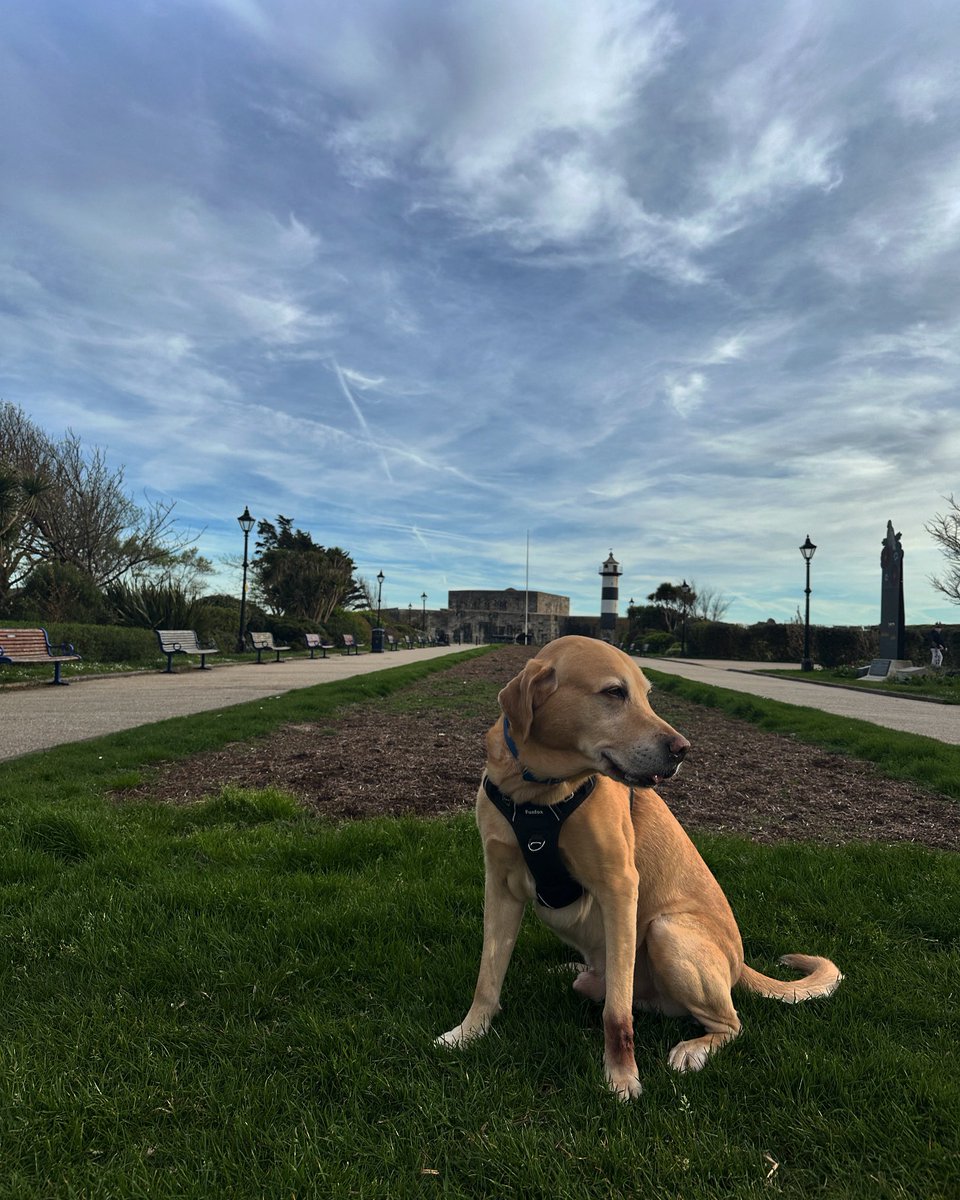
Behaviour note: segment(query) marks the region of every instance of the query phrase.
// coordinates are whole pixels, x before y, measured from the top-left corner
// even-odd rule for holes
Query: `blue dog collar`
[[[554,785],[562,783],[564,779],[542,778],[537,776],[522,765],[518,749],[510,733],[509,718],[504,714],[502,730],[505,743],[512,756],[520,766],[523,780],[527,782]]]

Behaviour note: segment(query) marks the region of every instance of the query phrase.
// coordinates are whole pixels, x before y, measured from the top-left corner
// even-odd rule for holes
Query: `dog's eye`
[[[618,700],[626,700],[628,694],[626,689],[620,685],[615,685],[608,688],[604,689],[604,694]]]

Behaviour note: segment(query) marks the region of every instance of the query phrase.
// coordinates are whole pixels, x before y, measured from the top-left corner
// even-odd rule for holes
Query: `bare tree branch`
[[[952,494],[947,499],[949,507],[947,512],[937,514],[925,525],[925,529],[939,546],[948,561],[945,575],[930,577],[930,583],[953,603],[960,603],[960,506]]]

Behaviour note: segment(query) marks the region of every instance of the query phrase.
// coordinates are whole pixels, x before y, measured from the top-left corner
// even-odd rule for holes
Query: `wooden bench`
[[[277,663],[281,662],[280,653],[291,648],[287,645],[277,645],[274,641],[272,633],[268,632],[256,632],[248,631],[247,636],[251,644],[251,648],[255,650],[257,655],[257,664],[262,664],[262,655],[263,651],[275,652]]]
[[[55,670],[52,685],[68,686],[61,676],[61,664],[65,662],[81,661],[81,656],[76,654],[72,645],[65,643],[57,647],[51,646],[45,629],[0,629],[0,664],[19,665],[52,664]]]
[[[305,643],[310,652],[310,658],[314,660],[317,649],[321,651],[321,657],[325,659],[327,656],[327,651],[334,648],[333,643],[324,641],[321,635],[317,633],[304,633]]]
[[[359,654],[359,650],[363,643],[358,643],[353,635],[349,634],[342,634],[341,636],[345,652],[349,657],[350,653]]]
[[[399,640],[394,636],[386,633],[386,642],[391,650],[399,650],[400,645]]]
[[[206,657],[220,652],[216,646],[208,647],[201,647],[197,633],[191,630],[155,630],[158,637],[161,651],[167,656],[167,662],[166,673],[172,673],[172,663],[174,654],[182,654],[196,656],[200,656],[201,662],[200,669],[209,669],[206,665]]]

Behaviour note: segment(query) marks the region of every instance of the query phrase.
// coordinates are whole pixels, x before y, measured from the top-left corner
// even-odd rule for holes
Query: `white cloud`
[[[944,64],[927,61],[922,70],[917,69],[906,71],[893,79],[890,85],[890,92],[903,120],[909,123],[931,124],[944,115],[945,110],[954,106],[960,87],[960,73],[955,60]]]
[[[664,380],[664,388],[668,402],[682,418],[687,418],[702,405],[707,387],[707,381],[703,372],[695,371],[685,376],[667,375]]]
[[[650,219],[617,162],[617,143],[638,119],[638,101],[646,84],[662,71],[679,42],[674,16],[654,0],[543,4],[516,0],[500,5],[495,22],[485,1],[472,0],[447,10],[411,11],[408,3],[380,3],[363,13],[347,9],[325,21],[322,39],[310,9],[288,4],[275,17],[271,40],[275,50],[295,60],[332,90],[339,104],[325,135],[356,183],[371,184],[397,178],[413,189],[415,206],[441,206],[472,232],[495,234],[521,253],[576,251],[586,239],[600,239],[608,256],[639,253],[651,243]]]

